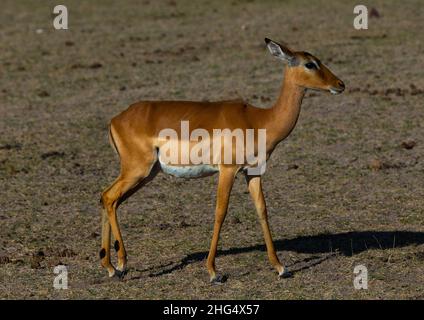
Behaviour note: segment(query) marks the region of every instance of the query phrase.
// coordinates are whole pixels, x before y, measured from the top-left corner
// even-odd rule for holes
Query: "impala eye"
[[[315,69],[317,68],[315,64],[316,63],[310,62],[309,62],[305,64],[305,67],[308,69]]]

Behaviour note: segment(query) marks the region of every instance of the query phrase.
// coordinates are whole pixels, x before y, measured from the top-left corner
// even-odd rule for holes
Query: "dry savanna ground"
[[[167,298],[314,299],[424,299],[424,135],[424,69],[422,31],[424,12],[421,0],[362,1],[366,6],[376,8],[369,20],[369,29],[360,31],[353,29],[353,1],[238,1],[62,1],[69,9],[69,31],[56,31],[52,25],[54,2],[2,0],[0,20],[0,298],[81,298],[158,299]],[[263,41],[264,36],[287,42],[296,49],[309,51],[322,59],[347,85],[345,93],[336,97],[326,93],[309,92],[305,97],[299,122],[291,136],[277,147],[267,166],[264,182],[272,230],[279,256],[294,274],[292,278],[279,280],[267,260],[260,227],[242,177],[238,178],[232,193],[228,217],[223,228],[217,262],[218,269],[230,277],[223,286],[211,286],[204,266],[213,226],[216,176],[198,180],[184,180],[161,174],[121,206],[118,214],[129,257],[129,272],[123,281],[110,281],[99,263],[100,233],[99,194],[118,174],[119,162],[107,140],[107,125],[110,118],[134,102],[147,99],[214,100],[242,98],[261,107],[270,107],[278,95],[284,66],[267,53]],[[53,290],[54,266],[65,263],[69,269],[69,290]],[[360,263],[368,268],[368,290],[354,290],[354,267]]]

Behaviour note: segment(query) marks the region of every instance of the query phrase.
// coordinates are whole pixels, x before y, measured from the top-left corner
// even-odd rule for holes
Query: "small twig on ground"
[[[388,258],[388,263],[390,263],[391,258],[392,254],[391,252]],[[394,236],[393,245],[392,249],[396,248],[395,247],[395,234]]]
[[[374,238],[378,244],[381,250],[383,250],[383,249],[380,243],[376,237],[377,236],[373,235]]]

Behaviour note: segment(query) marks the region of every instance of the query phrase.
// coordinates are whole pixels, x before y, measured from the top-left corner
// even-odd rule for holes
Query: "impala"
[[[272,55],[286,63],[282,88],[279,96],[273,107],[266,109],[255,107],[245,102],[224,101],[218,102],[162,101],[147,101],[135,103],[111,120],[109,128],[110,141],[120,158],[120,175],[102,194],[101,199],[102,207],[102,246],[100,252],[101,264],[108,270],[109,276],[123,277],[126,271],[127,257],[116,213],[117,207],[126,199],[152,179],[161,171],[180,177],[197,178],[219,173],[213,234],[207,261],[207,269],[212,283],[220,283],[226,279],[216,273],[215,262],[220,231],[227,212],[230,194],[236,174],[243,172],[260,221],[270,262],[278,272],[279,277],[291,276],[286,267],[279,261],[273,243],[268,223],[266,206],[262,188],[262,173],[252,175],[249,169],[253,166],[252,162],[234,161],[222,161],[222,156],[214,154],[207,157],[207,163],[171,163],[162,161],[161,155],[164,151],[165,140],[160,137],[160,132],[170,129],[180,133],[182,121],[189,121],[190,130],[202,129],[212,137],[215,129],[266,130],[266,138],[263,145],[267,160],[277,144],[287,137],[294,128],[299,116],[301,103],[307,89],[328,91],[335,95],[344,91],[345,84],[314,56],[306,52],[295,52],[286,46],[266,38],[266,45]],[[118,257],[116,269],[111,263],[110,254],[111,230],[115,239],[114,245]],[[235,154],[235,145],[222,138],[222,149],[229,148]],[[254,138],[255,148],[249,152],[258,153],[260,139]],[[217,140],[213,138],[203,142],[212,146]],[[253,155],[244,150],[246,159]],[[186,152],[193,148],[193,144],[189,143]],[[182,143],[180,135],[174,139]]]

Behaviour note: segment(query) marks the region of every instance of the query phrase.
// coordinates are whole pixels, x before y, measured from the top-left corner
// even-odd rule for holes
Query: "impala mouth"
[[[330,90],[331,94],[336,95],[341,94],[344,90],[344,88],[338,89],[340,88],[330,88]]]

